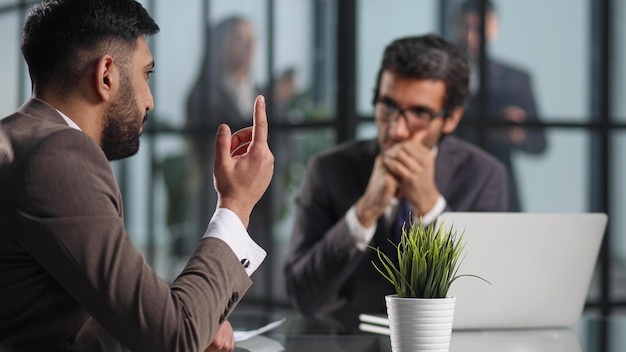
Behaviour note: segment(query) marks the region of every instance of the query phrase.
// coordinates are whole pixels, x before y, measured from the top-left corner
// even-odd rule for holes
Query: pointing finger
[[[260,95],[255,99],[254,113],[253,124],[252,141],[260,143],[266,143],[268,134],[268,124],[266,112],[266,104],[264,96]]]

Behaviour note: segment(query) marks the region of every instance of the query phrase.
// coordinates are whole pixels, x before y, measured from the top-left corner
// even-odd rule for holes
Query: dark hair
[[[143,35],[151,35],[159,32],[159,27],[141,5],[133,0],[45,0],[31,8],[27,15],[23,29],[22,44],[22,52],[28,65],[33,88],[54,83],[56,87],[72,86],[100,56],[107,53],[112,55],[122,66],[130,61],[130,54],[135,47],[137,38]]]
[[[447,112],[446,116],[452,113],[454,109],[465,105],[468,95],[469,67],[465,57],[456,46],[437,35],[430,34],[422,36],[405,37],[394,41],[386,47],[380,69],[378,73],[374,95],[374,104],[379,96],[380,81],[384,70],[404,78],[423,80],[430,79],[444,81],[446,88],[446,94],[444,100],[444,108]]]
[[[491,12],[495,10],[492,0],[465,0],[460,7],[462,14],[475,13],[480,13],[481,11],[482,1],[486,1],[485,5],[484,5],[487,13]]]

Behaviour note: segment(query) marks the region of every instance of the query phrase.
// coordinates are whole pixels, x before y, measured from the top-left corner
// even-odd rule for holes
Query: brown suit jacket
[[[296,218],[289,251],[286,258],[285,272],[288,292],[294,305],[306,315],[355,315],[359,313],[385,313],[384,295],[395,293],[393,286],[374,269],[372,261],[379,263],[373,250],[359,251],[349,233],[345,217],[346,212],[365,192],[379,148],[376,140],[347,142],[317,155],[311,159],[303,185],[296,203]],[[445,136],[439,144],[435,167],[435,183],[447,202],[446,211],[507,211],[507,188],[506,171],[503,165],[493,157],[476,147],[453,136]],[[388,241],[390,226],[382,216],[377,223],[377,228],[370,245],[381,248],[393,257],[392,249]]]
[[[202,239],[184,270],[170,287],[147,265],[125,231],[121,197],[109,163],[99,146],[87,135],[68,126],[56,110],[41,100],[31,99],[14,114],[0,121],[1,125],[11,140],[15,155],[12,163],[0,166],[0,303],[0,351],[113,351],[127,349],[135,351],[203,351],[208,345],[219,326],[252,283],[234,254],[222,240]]]

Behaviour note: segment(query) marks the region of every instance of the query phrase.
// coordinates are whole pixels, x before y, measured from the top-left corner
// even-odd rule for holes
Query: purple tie
[[[406,199],[402,198],[399,203],[398,210],[392,231],[392,241],[396,244],[400,242],[402,231],[403,225],[407,230],[410,223],[411,215],[411,210]]]

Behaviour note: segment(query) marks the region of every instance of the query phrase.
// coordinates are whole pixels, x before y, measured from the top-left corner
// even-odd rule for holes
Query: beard
[[[147,114],[138,109],[136,105],[136,98],[130,80],[125,74],[121,74],[120,89],[116,100],[111,103],[104,116],[104,124],[101,141],[101,147],[109,161],[122,159],[133,155],[138,152],[140,143],[139,138],[142,125],[147,118]]]

